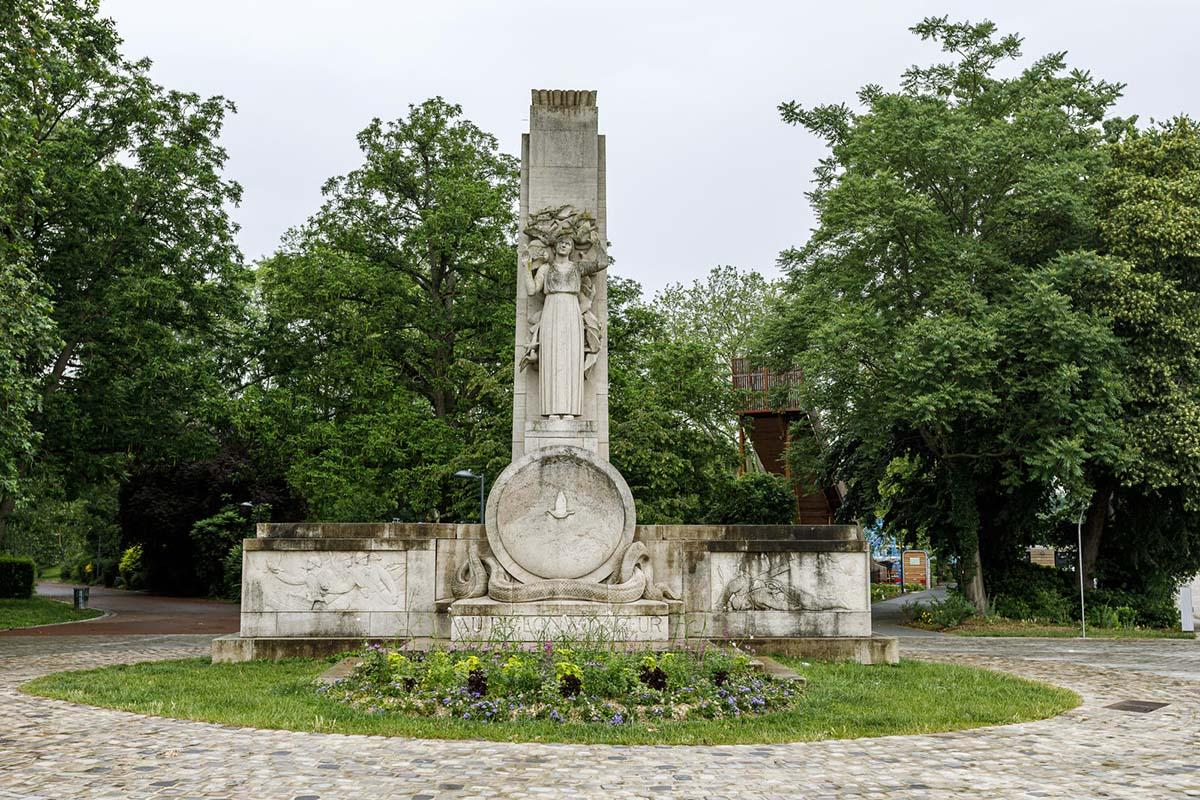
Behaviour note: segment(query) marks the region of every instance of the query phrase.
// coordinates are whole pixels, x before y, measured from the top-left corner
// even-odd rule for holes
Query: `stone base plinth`
[[[527,642],[543,642],[566,636],[575,638],[619,642],[666,643],[676,639],[681,632],[682,615],[679,603],[643,600],[624,604],[610,604],[571,600],[521,603],[503,603],[485,597],[457,600],[449,606],[451,641],[458,643],[480,643],[492,641]]]
[[[528,422],[525,431],[525,450],[527,454],[543,448],[562,446],[575,446],[597,454],[599,447],[595,421],[576,418],[555,420],[544,418]]]
[[[211,644],[211,656],[213,663],[233,663],[260,660],[278,660],[302,658],[308,659],[323,658],[335,654],[358,650],[366,643],[375,643],[394,646],[408,641],[403,639],[327,637],[244,637],[238,634],[231,634],[214,639]]]
[[[863,664],[896,664],[899,660],[898,638],[875,635],[845,637],[791,637],[712,640],[750,648],[756,653],[768,655],[778,655],[808,659],[816,661],[851,661]]]

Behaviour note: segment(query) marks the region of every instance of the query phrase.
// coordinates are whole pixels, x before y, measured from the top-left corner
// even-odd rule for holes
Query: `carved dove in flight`
[[[545,512],[556,519],[563,519],[577,512],[567,508],[567,500],[564,492],[560,490],[557,495],[554,506],[555,507]]]

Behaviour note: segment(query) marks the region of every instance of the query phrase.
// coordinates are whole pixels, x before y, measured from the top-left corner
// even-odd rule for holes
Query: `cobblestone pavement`
[[[1200,642],[1089,642],[1087,652],[1062,660],[1064,642],[951,639],[904,641],[906,654],[1002,669],[1071,687],[1085,697],[1083,706],[1049,721],[945,734],[761,746],[683,747],[630,747],[452,742],[240,729],[104,710],[25,696],[15,688],[30,677],[52,671],[128,661],[200,655],[207,650],[207,636],[7,638],[0,641],[0,798],[321,798],[596,797],[797,798],[1200,798],[1200,681],[1183,678],[1200,676]],[[1152,713],[1131,713],[1103,707],[1126,698],[1170,703]],[[1130,664],[1173,674],[1133,670]]]

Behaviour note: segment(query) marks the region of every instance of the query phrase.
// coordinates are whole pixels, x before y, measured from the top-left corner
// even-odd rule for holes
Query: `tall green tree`
[[[727,430],[736,413],[736,397],[729,379],[728,365],[716,357],[712,342],[703,340],[697,331],[676,328],[663,313],[660,304],[643,300],[639,283],[609,275],[609,373],[611,460],[627,479],[636,502],[639,522],[662,524],[697,523],[705,519],[716,498],[731,482],[737,465],[737,452]]]
[[[1137,588],[1141,577],[1158,576],[1174,581],[1200,571],[1200,130],[1192,119],[1184,117],[1141,131],[1132,127],[1107,149],[1111,166],[1097,181],[1097,206],[1103,250],[1128,264],[1127,280],[1105,287],[1095,302],[1109,309],[1127,354],[1123,367],[1128,393],[1120,415],[1123,448],[1116,462],[1092,461],[1086,469],[1093,492],[1084,524],[1083,572]],[[1096,563],[1104,549],[1103,568]]]
[[[100,18],[95,0],[15,0],[4,5],[0,34],[5,67],[0,73],[4,137],[0,136],[5,276],[15,275],[31,298],[16,324],[27,344],[19,358],[23,379],[36,381],[33,407],[25,390],[5,405],[22,413],[36,444],[23,450],[16,467],[20,479],[35,469],[53,468],[70,484],[81,485],[119,475],[132,459],[170,456],[212,443],[203,421],[213,399],[222,397],[233,367],[221,359],[244,306],[245,275],[226,210],[240,198],[240,187],[222,176],[225,153],[218,141],[224,117],[233,107],[226,100],[164,89],[149,80],[149,61],[125,59],[112,21]],[[0,535],[17,502],[19,490],[9,478],[0,494]]]
[[[653,304],[663,317],[666,335],[677,340],[692,338],[708,344],[718,361],[728,369],[733,359],[750,355],[752,341],[765,322],[770,306],[778,294],[779,282],[770,280],[754,270],[740,270],[735,266],[721,265],[710,270],[703,280],[698,279],[687,285],[680,283],[670,284],[654,296]]]
[[[450,477],[456,469],[468,467],[494,474],[505,464],[510,437],[515,214],[517,163],[498,151],[496,139],[462,117],[462,109],[436,97],[410,108],[408,116],[386,123],[376,119],[357,136],[364,164],[346,175],[327,181],[323,208],[304,225],[290,232],[279,251],[259,267],[262,324],[256,380],[245,397],[242,427],[258,449],[270,454],[316,517],[326,519],[439,518],[468,514],[469,487]]]
[[[986,608],[985,569],[1011,560],[1059,493],[1086,495],[1085,464],[1113,463],[1119,449],[1120,349],[1107,311],[1089,304],[1087,291],[1126,276],[1124,265],[1086,250],[1099,244],[1091,187],[1105,168],[1104,136],[1121,125],[1106,117],[1121,88],[1067,67],[1062,52],[1039,58],[1009,78],[1003,65],[1021,57],[1019,37],[999,34],[991,23],[960,24],[930,17],[912,30],[954,56],[952,62],[908,69],[897,92],[870,85],[859,92],[860,112],[838,104],[807,109],[789,101],[780,107],[784,119],[824,138],[831,151],[818,167],[811,199],[820,222],[807,244],[781,256],[790,281],[768,337],[779,364],[804,369],[807,407],[816,409],[828,441],[826,469],[850,489],[843,513],[866,516],[878,508],[893,528],[926,536],[959,561],[961,583],[978,606]]]

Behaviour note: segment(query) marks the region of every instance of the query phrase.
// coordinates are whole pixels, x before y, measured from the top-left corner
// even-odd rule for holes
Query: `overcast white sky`
[[[466,117],[497,136],[504,150],[518,155],[532,88],[598,89],[601,132],[607,134],[609,236],[618,274],[639,279],[648,290],[700,277],[716,264],[732,264],[774,275],[778,251],[806,240],[813,218],[803,194],[823,147],[807,132],[782,125],[775,107],[789,98],[807,105],[850,100],[863,83],[894,86],[905,66],[938,59],[936,45],[921,42],[906,29],[925,15],[948,13],[955,19],[989,19],[1024,36],[1026,58],[1067,49],[1070,64],[1129,85],[1117,112],[1161,119],[1182,112],[1198,114],[1200,3],[1187,0],[1008,0],[1001,2],[906,1],[776,2],[455,2],[451,0],[327,0],[104,0],[101,10],[116,20],[128,57],[152,57],[154,79],[168,87],[227,96],[239,106],[224,133],[229,175],[244,185],[244,202],[235,212],[243,250],[251,260],[272,252],[286,228],[301,223],[320,206],[320,184],[360,163],[354,135],[375,116],[389,119],[406,114],[408,105],[438,94],[463,106]]]

